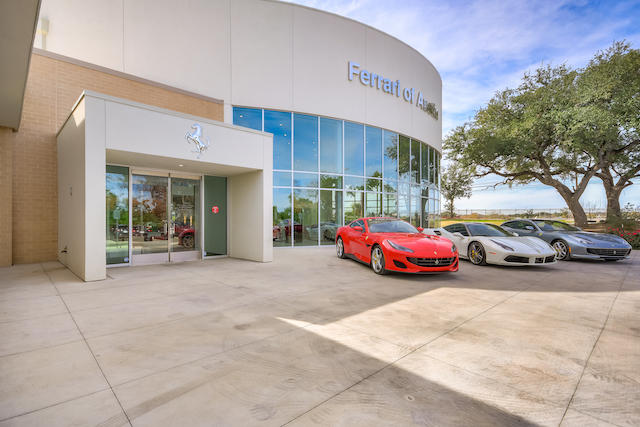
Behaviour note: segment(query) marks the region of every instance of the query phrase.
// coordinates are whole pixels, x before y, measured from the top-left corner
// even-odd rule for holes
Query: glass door
[[[199,259],[201,246],[200,237],[200,180],[170,176],[171,220],[171,233],[169,246],[170,254],[170,261],[182,261]]]
[[[133,264],[161,263],[169,261],[168,245],[169,241],[168,201],[168,188],[169,180],[168,176],[143,175],[133,174],[131,179],[132,185],[131,227],[132,259]]]

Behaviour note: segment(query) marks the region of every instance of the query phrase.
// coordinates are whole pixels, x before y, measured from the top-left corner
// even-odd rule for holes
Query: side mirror
[[[513,236],[518,237],[519,237],[519,234],[515,232],[512,232]]]
[[[464,237],[460,232],[457,232],[453,233],[453,235],[454,236],[458,238],[462,238]]]
[[[534,227],[530,225],[526,225],[525,228],[526,230],[530,231],[534,231]]]
[[[421,227],[417,227],[418,232],[422,233],[424,230],[425,229]]]
[[[364,231],[363,227],[359,226],[354,226],[353,229],[355,231],[362,232]]]

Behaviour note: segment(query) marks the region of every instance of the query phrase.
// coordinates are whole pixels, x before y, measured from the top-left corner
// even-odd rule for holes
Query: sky
[[[604,1],[557,0],[553,1],[525,0],[434,1],[429,0],[289,0],[292,2],[328,11],[354,19],[386,32],[411,45],[433,63],[440,73],[443,81],[443,138],[452,129],[473,117],[475,111],[484,106],[497,90],[517,86],[525,72],[546,64],[559,65],[564,63],[574,68],[583,67],[596,52],[608,48],[614,41],[627,40],[635,48],[640,48],[640,0]],[[564,201],[553,188],[538,184],[513,187],[500,186],[495,189],[490,185],[499,181],[496,177],[488,177],[474,184],[472,198],[456,201],[456,207],[463,209],[502,209],[556,208],[565,207]],[[601,183],[593,178],[581,200],[583,206],[594,208],[606,208],[606,201]],[[640,181],[624,191],[621,198],[622,205],[628,202],[640,205]]]

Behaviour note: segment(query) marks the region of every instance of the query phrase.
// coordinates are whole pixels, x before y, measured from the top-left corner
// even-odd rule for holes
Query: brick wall
[[[159,107],[216,120],[223,121],[223,105],[166,88],[96,70],[59,59],[33,53],[25,93],[22,120],[19,132],[7,136],[0,132],[3,175],[7,140],[12,141],[11,147],[13,164],[8,170],[12,170],[12,205],[11,256],[13,264],[48,261],[57,259],[57,203],[56,134],[83,90],[90,90]],[[0,227],[0,239],[7,239],[3,202],[0,212],[3,223]],[[4,200],[6,190],[5,179],[0,187],[0,197]],[[6,256],[4,246],[0,244],[0,266]]]
[[[13,134],[11,129],[0,127],[0,267],[11,265],[12,261],[12,243],[11,239],[12,231],[12,160]]]

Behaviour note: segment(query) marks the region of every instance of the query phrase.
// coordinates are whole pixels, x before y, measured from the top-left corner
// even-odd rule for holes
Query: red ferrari
[[[391,271],[414,273],[458,271],[459,263],[457,248],[449,239],[434,235],[427,235],[422,233],[422,228],[416,228],[412,225],[396,218],[388,218],[373,217],[358,219],[338,229],[336,240],[336,249],[339,259],[348,257],[370,265],[376,274],[382,274]]]

